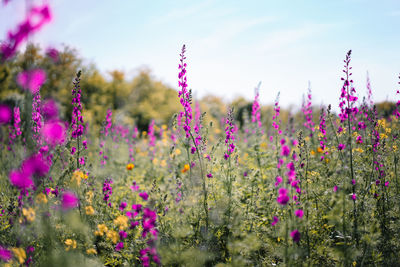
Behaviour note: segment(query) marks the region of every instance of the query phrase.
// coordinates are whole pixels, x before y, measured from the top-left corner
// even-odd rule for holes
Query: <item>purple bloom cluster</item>
[[[183,107],[184,111],[180,112],[180,116],[185,118],[184,119],[183,128],[186,134],[186,138],[189,139],[190,137],[191,126],[190,126],[192,119],[191,96],[191,91],[187,89],[187,84],[186,69],[187,65],[185,62],[186,56],[185,58],[186,47],[187,46],[183,45],[180,55],[180,63],[178,67],[180,71],[178,76],[179,80],[179,81],[178,85],[181,89],[178,94],[180,98],[180,102]]]
[[[226,135],[225,141],[225,145],[227,149],[224,155],[224,159],[227,160],[235,150],[235,146],[234,141],[235,141],[234,130],[235,128],[233,122],[233,109],[231,109],[228,111],[228,115],[226,119],[225,131]]]
[[[282,134],[282,130],[278,129],[280,128],[280,126],[279,124],[281,123],[279,119],[278,121],[278,118],[280,114],[279,97],[279,92],[278,95],[275,101],[274,105],[274,109],[275,113],[272,118],[273,122],[272,121],[272,126],[275,128],[278,133],[278,134]],[[269,139],[272,143],[273,140],[273,137]]]
[[[0,104],[0,125],[9,123],[11,119],[12,115],[12,113],[11,109],[8,105],[4,104]]]
[[[149,146],[153,147],[155,146],[156,136],[155,138],[154,127],[155,123],[154,118],[149,125],[148,130]]]
[[[36,140],[38,148],[41,144],[41,141],[40,134],[43,123],[41,112],[41,97],[39,92],[38,92],[34,95],[32,105],[32,124],[33,140]]]
[[[396,108],[394,112],[394,114],[398,120],[399,116],[400,118],[400,110],[399,112],[400,106],[400,99],[399,99],[396,104]],[[398,94],[400,94],[400,90],[397,90],[396,94],[400,95]],[[400,73],[398,79],[399,77],[399,81],[400,79]],[[398,83],[399,84],[400,84],[400,80]]]
[[[40,69],[32,69],[34,70],[30,70],[24,71],[18,74],[17,78],[17,82],[23,89],[28,90],[34,95],[39,93],[40,87],[42,86],[46,79],[46,74],[44,70]]]
[[[19,170],[14,170],[10,172],[9,178],[12,185],[18,187],[21,191],[25,192],[25,191],[33,186],[33,181],[32,179],[35,175],[40,177],[45,176],[48,172],[50,167],[46,161],[43,158],[41,154],[36,154],[24,160]]]
[[[18,28],[15,32],[9,31],[7,35],[7,39],[0,47],[0,51],[4,60],[8,59],[14,55],[16,51],[21,45],[29,36],[31,34],[38,31],[46,23],[50,22],[51,18],[51,13],[50,9],[48,5],[33,7],[29,12],[27,18],[23,22],[18,25]]]
[[[9,129],[9,135],[8,150],[10,151],[16,137],[21,135],[22,133],[20,126],[21,120],[20,115],[20,111],[19,107],[14,107],[13,112],[14,118],[14,122],[12,127],[10,124]]]
[[[344,61],[345,65],[343,71],[346,76],[341,78],[344,82],[341,90],[340,101],[339,105],[340,109],[339,117],[342,123],[348,119],[352,120],[356,120],[356,115],[358,112],[358,108],[354,104],[359,99],[355,95],[356,92],[353,86],[353,80],[349,77],[353,74],[349,71],[351,71],[352,67],[350,67],[351,55],[351,50],[349,50]]]
[[[83,135],[84,129],[83,123],[84,125],[83,118],[81,112],[82,112],[81,95],[80,80],[80,76],[81,72],[79,71],[73,83],[74,87],[72,91],[72,97],[73,95],[72,102],[73,107],[72,116],[72,124],[71,122],[72,132],[71,137],[73,138],[77,138]]]
[[[262,125],[260,115],[261,117],[259,98],[259,91],[260,83],[255,89],[255,97],[252,106],[252,119],[252,123],[256,123],[258,127],[258,128],[262,128]]]
[[[108,109],[107,112],[105,120],[103,123],[104,126],[100,133],[102,134],[105,139],[108,136],[109,132],[109,130],[112,126],[112,113],[111,109]],[[106,164],[108,157],[105,152],[106,152],[104,147],[105,143],[105,140],[101,140],[99,145],[100,147],[99,156],[102,156],[102,160],[100,161],[101,165],[102,166],[104,166]]]
[[[111,206],[111,202],[110,204],[109,199],[112,194],[112,188],[111,184],[113,183],[112,179],[106,179],[104,183],[103,184],[103,189],[102,189],[104,197],[103,198],[103,199],[110,208]]]
[[[304,126],[308,129],[310,130],[310,137],[314,136],[313,135],[314,129],[314,123],[312,119],[312,99],[311,88],[309,88],[308,91],[306,100],[303,99],[302,107],[302,111],[305,117],[306,121],[304,122]]]

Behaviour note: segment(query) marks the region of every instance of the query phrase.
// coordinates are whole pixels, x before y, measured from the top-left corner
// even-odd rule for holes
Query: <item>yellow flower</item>
[[[397,149],[397,145],[393,145],[393,150],[396,151],[397,151],[398,147]]]
[[[383,132],[382,134],[381,132],[380,137],[381,139],[385,139],[389,137],[385,134]]]
[[[164,124],[160,127],[164,130],[168,129],[167,128],[167,125]]]
[[[94,195],[93,191],[88,191],[86,194],[86,199],[88,203],[92,203],[92,200]]]
[[[117,226],[119,226],[119,230],[123,230],[127,228],[128,226],[128,220],[129,220],[127,216],[123,215],[118,216],[114,221],[114,224]]]
[[[42,203],[46,204],[48,201],[46,195],[43,193],[39,193],[36,197],[36,202],[38,203]]]
[[[155,166],[156,165],[158,164],[158,159],[156,158],[154,158],[152,162]]]
[[[31,222],[35,220],[35,211],[31,208],[25,209],[27,208],[23,208],[23,211],[22,209],[23,214],[29,222]]]
[[[95,231],[95,235],[99,236],[103,236],[108,230],[107,226],[104,224],[100,224],[96,227],[98,227],[98,231]]]
[[[179,148],[175,150],[175,155],[180,155],[181,154],[181,150]]]
[[[115,231],[113,230],[109,230],[111,231],[108,231],[106,235],[107,237],[107,239],[111,240],[115,245],[118,242],[119,238],[119,234]]]
[[[86,214],[89,215],[93,215],[95,211],[94,210],[92,206],[89,206],[85,207]]]
[[[314,156],[315,155],[315,151],[313,149],[311,152],[312,153],[310,154]]]
[[[166,167],[167,165],[166,160],[162,160],[160,164],[161,167]]]
[[[144,137],[147,135],[147,131],[143,131],[142,134],[143,138]]]
[[[132,163],[130,163],[126,165],[126,168],[127,170],[131,170],[136,166]]]
[[[318,147],[317,150],[318,153],[323,153],[323,149],[320,147]]]
[[[385,128],[385,130],[386,134],[390,134],[391,132],[391,128]]]
[[[68,239],[64,242],[66,243],[64,244],[68,246],[64,249],[67,251],[69,251],[72,247],[72,249],[76,249],[77,245],[77,244],[76,240]]]
[[[89,249],[87,249],[86,252],[88,255],[95,254],[97,254],[97,251],[93,248]]]
[[[11,249],[14,255],[18,260],[20,264],[23,264],[25,261],[26,257],[26,253],[24,249],[22,248],[13,248]]]
[[[87,175],[86,175],[81,171],[80,170],[76,170],[76,172],[75,170],[72,176],[71,181],[72,182],[76,182],[77,186],[80,186],[81,182],[81,179],[84,178],[87,179]],[[84,177],[86,176],[86,178]]]
[[[185,164],[183,169],[180,171],[183,173],[187,172],[190,168],[189,164]]]

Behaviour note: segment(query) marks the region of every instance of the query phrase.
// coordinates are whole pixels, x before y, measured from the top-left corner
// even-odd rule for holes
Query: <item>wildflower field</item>
[[[259,102],[261,83],[255,88],[253,103],[223,103],[211,98],[199,100],[194,98],[190,86],[190,67],[187,63],[185,45],[177,48],[176,67],[178,91],[164,87],[144,73],[134,82],[138,88],[159,88],[133,94],[137,101],[129,100],[121,106],[126,88],[116,71],[112,82],[106,83],[94,70],[81,65],[70,50],[47,49],[44,53],[33,45],[28,45],[24,53],[18,51],[27,38],[50,22],[51,12],[49,5],[32,7],[25,21],[11,29],[0,48],[0,265],[5,266],[400,266],[400,181],[399,172],[400,94],[390,102],[374,104],[371,85],[367,84],[367,96],[362,99],[352,80],[352,50],[343,55],[342,88],[338,88],[339,107],[313,105],[311,88],[306,93],[298,113],[281,109],[277,94],[274,107],[263,107]],[[156,93],[163,92],[164,96],[152,98]]]

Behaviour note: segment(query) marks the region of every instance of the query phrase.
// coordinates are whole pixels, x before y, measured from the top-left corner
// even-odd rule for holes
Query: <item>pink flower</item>
[[[59,113],[58,105],[57,105],[56,101],[52,99],[49,99],[45,101],[42,106],[42,111],[43,117],[47,120],[55,119],[58,117]]]
[[[0,104],[0,126],[1,124],[5,124],[9,122],[10,122],[12,116],[12,112],[10,107],[9,106],[4,104]]]
[[[281,151],[281,155],[284,156],[289,156],[290,152],[290,148],[288,146],[284,145],[283,144]]]
[[[356,194],[354,192],[352,195],[352,200],[354,200],[354,202],[357,198]]]
[[[62,208],[65,210],[71,209],[77,207],[79,200],[73,192],[67,191],[62,196]]]
[[[121,240],[125,239],[126,237],[127,239],[128,234],[124,231],[120,231],[119,234]]]
[[[12,254],[11,251],[8,250],[0,246],[0,259],[1,259],[6,262],[7,262],[12,258]]]
[[[333,189],[334,192],[337,192],[338,188],[339,187],[335,185]]]
[[[120,210],[122,211],[126,208],[127,204],[126,202],[121,202],[120,206],[119,207]]]
[[[33,185],[33,182],[30,176],[23,172],[17,171],[13,170],[15,171],[11,171],[10,176],[9,174],[10,181],[12,185],[17,187],[21,190],[25,190],[29,188]]]
[[[30,11],[27,18],[23,22],[18,25],[18,29],[14,32],[10,31],[8,33],[7,39],[0,47],[0,51],[4,60],[6,60],[14,55],[16,51],[23,42],[33,33],[39,30],[44,24],[48,23],[51,19],[51,14],[50,9],[48,5],[45,5],[37,7],[33,7]]]
[[[292,237],[293,241],[297,243],[298,242],[299,242],[301,237],[300,233],[297,229],[293,231],[292,231],[290,235]]]
[[[45,141],[49,144],[53,146],[64,143],[65,141],[66,135],[66,131],[64,123],[60,121],[56,120],[46,123],[42,129],[42,136]]]
[[[273,219],[272,223],[271,221],[271,226],[273,226],[277,224],[279,220],[280,219],[276,216],[274,216]]]
[[[45,176],[48,172],[50,168],[48,164],[43,158],[41,154],[36,154],[24,160],[21,167],[22,171],[27,175],[32,175]]]
[[[277,202],[282,205],[286,205],[289,201],[290,200],[289,196],[285,195],[280,195],[279,197],[278,195]]]
[[[32,94],[36,94],[40,89],[40,88],[45,81],[46,79],[46,74],[44,70],[40,69],[36,69],[32,70],[24,71],[17,75],[17,82],[22,88],[26,90],[30,90]]]
[[[295,211],[295,216],[300,217],[298,218],[302,218],[304,214],[303,210],[301,209],[299,209]]]
[[[116,245],[115,250],[115,251],[119,251],[124,248],[124,243],[122,242],[120,242]]]
[[[59,53],[57,49],[53,48],[48,48],[46,52],[46,55],[52,59],[53,63],[57,63],[59,60]]]
[[[339,152],[340,151],[344,149],[346,146],[343,144],[339,144],[338,147]]]
[[[139,196],[144,200],[147,201],[148,199],[148,195],[145,191],[140,193],[139,192]]]

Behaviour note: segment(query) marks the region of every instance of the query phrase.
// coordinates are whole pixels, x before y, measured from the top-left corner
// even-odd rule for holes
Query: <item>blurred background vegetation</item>
[[[57,60],[50,56],[36,44],[28,44],[25,52],[17,55],[14,59],[0,64],[0,99],[11,104],[17,103],[23,99],[22,92],[16,82],[16,77],[18,73],[29,68],[43,68],[47,74],[47,80],[41,89],[42,100],[53,98],[59,105],[62,119],[70,121],[71,115],[71,97],[72,82],[77,71],[81,69],[83,73],[81,83],[82,93],[82,102],[84,106],[84,119],[93,127],[101,126],[108,108],[112,109],[117,123],[134,124],[141,130],[147,130],[149,123],[153,119],[159,124],[170,124],[173,117],[181,108],[178,98],[177,90],[156,79],[149,69],[144,68],[132,79],[127,79],[124,72],[117,70],[109,71],[109,79],[97,69],[96,65],[84,63],[84,59],[80,57],[75,49],[65,46],[58,53]],[[229,103],[217,96],[209,95],[193,101],[199,101],[201,112],[207,112],[206,123],[213,121],[217,128],[221,123],[218,118],[224,117],[228,106],[234,107],[236,119],[239,126],[243,126],[243,119],[246,115],[251,114],[252,102],[253,94],[245,97],[238,97]],[[300,107],[281,109],[281,119],[285,124],[290,118],[299,119],[303,117]],[[377,110],[383,116],[388,117],[396,107],[394,103],[386,101],[377,104]],[[261,107],[263,124],[270,125],[274,107],[270,105]],[[320,114],[314,113],[314,119],[318,119]],[[271,94],[270,99],[276,99]]]

